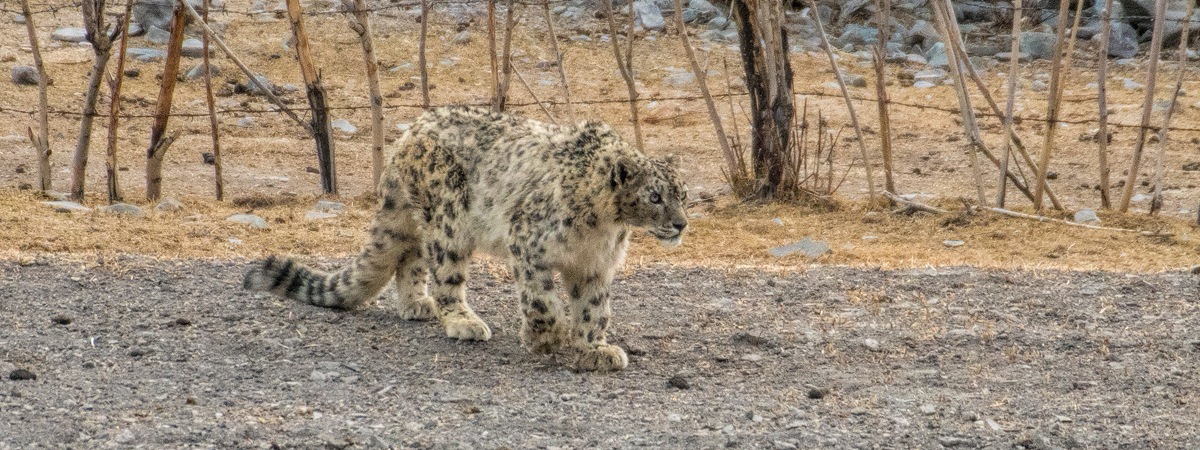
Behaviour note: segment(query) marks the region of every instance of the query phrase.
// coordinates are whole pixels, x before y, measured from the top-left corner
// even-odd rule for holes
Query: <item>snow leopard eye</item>
[[[652,194],[651,192],[649,199],[652,203],[657,204],[661,204],[662,200],[660,194],[656,193],[658,192],[653,192]]]

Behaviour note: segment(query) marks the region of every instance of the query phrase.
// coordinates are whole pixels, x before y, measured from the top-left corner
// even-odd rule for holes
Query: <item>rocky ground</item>
[[[528,355],[518,344],[514,292],[499,271],[480,266],[470,284],[470,300],[497,334],[489,343],[460,343],[447,339],[431,324],[405,322],[378,308],[349,313],[301,305],[240,290],[245,261],[155,260],[127,257],[82,262],[55,259],[0,263],[0,448],[383,448],[388,446],[427,448],[715,448],[1195,448],[1200,445],[1200,366],[1200,289],[1194,276],[1177,272],[1149,275],[1071,272],[1018,272],[952,268],[888,271],[815,267],[802,274],[731,272],[661,266],[643,267],[620,277],[615,286],[615,341],[630,350],[631,366],[618,374],[575,373],[556,360]]]

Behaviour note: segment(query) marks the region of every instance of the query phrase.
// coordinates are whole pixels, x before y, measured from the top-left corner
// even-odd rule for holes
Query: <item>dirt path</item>
[[[513,291],[508,283],[477,269],[469,298],[497,334],[491,342],[463,344],[444,338],[433,324],[403,322],[377,308],[348,314],[242,292],[239,281],[245,262],[113,260],[101,264],[0,262],[0,449],[43,447],[246,448],[385,448],[715,448],[1200,448],[1200,289],[1194,276],[1176,273],[1141,276],[1108,273],[1008,272],[957,268],[890,272],[819,268],[798,276],[661,267],[639,269],[617,281],[615,337],[632,354],[629,370],[613,375],[574,373],[553,359],[529,356],[518,345]],[[37,380],[8,380],[13,369],[29,369]]]

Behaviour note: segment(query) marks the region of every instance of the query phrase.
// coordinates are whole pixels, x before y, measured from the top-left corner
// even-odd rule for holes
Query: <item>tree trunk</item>
[[[756,188],[756,195],[763,200],[773,198],[783,179],[785,153],[789,147],[790,127],[795,112],[792,95],[793,75],[788,57],[788,43],[782,2],[768,0],[733,0],[732,11],[738,30],[740,48],[750,100],[752,127],[751,155],[754,174],[761,184]]]
[[[178,76],[178,72],[185,25],[186,12],[180,4],[176,4],[166,59],[151,132],[150,145],[147,152],[146,179],[146,190],[147,200],[152,201],[158,200],[161,196],[162,164],[166,151],[180,133],[178,129],[170,138],[163,138],[167,126],[173,99],[174,89]],[[186,4],[186,0],[179,3]]]
[[[317,156],[323,194],[338,194],[334,160],[334,150],[331,138],[332,128],[326,101],[326,94],[319,76],[312,61],[306,30],[301,15],[302,11],[298,0],[287,0],[288,15],[290,20],[301,70],[306,87],[306,91],[312,112],[311,121]]]
[[[83,199],[87,163],[93,122],[96,115],[96,105],[98,101],[100,84],[104,77],[113,37],[107,34],[104,25],[105,0],[82,0],[82,8],[87,40],[92,46],[95,56],[94,63],[87,88],[81,120],[80,132],[71,168],[70,197],[78,201]],[[114,33],[118,32],[122,25],[118,23]]]
[[[209,33],[202,33],[203,59],[206,101],[212,137],[214,170],[214,193],[217,201],[223,201],[224,195],[223,169],[217,117],[215,113],[215,105],[212,87],[209,47]],[[204,23],[208,21],[209,0],[203,0],[204,14],[202,18]]]
[[[37,135],[29,128],[29,136],[34,145],[38,155],[39,175],[39,189],[44,193],[52,190],[50,157],[52,153],[48,141],[48,106],[47,87],[50,82],[42,60],[32,14],[29,5],[29,0],[21,0],[22,12],[26,20],[26,26],[30,41],[31,50],[39,76],[38,80],[39,88],[39,124],[40,128]]]
[[[373,46],[372,28],[366,5],[365,0],[345,0],[343,3],[352,8],[354,18],[351,27],[359,36],[364,55],[365,67],[368,80],[372,115],[372,187],[377,186],[382,173],[384,136],[383,121],[383,101],[379,81],[377,60]],[[422,27],[420,65],[424,66],[424,47],[425,29],[427,18],[427,2],[422,0]],[[423,107],[428,108],[429,104],[426,77],[422,76]]]
[[[110,75],[108,79],[111,95],[108,130],[106,169],[107,177],[107,191],[109,204],[113,204],[123,200],[119,185],[119,168],[117,163],[118,137],[118,128],[120,109],[120,95],[124,73],[124,63],[127,47],[128,33],[122,33],[117,62],[115,79]],[[126,4],[123,23],[128,23],[131,16],[132,2]]]

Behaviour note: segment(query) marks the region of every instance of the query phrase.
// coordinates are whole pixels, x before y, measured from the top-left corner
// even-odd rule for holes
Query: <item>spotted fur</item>
[[[348,267],[331,274],[317,272],[289,259],[269,258],[246,274],[245,288],[265,291],[321,306],[352,309],[372,299],[393,277],[399,294],[399,314],[406,319],[440,319],[450,337],[487,341],[492,332],[464,300],[469,261],[476,249],[508,260],[519,288],[523,319],[520,337],[532,352],[549,353],[565,345],[577,355],[576,366],[585,370],[618,370],[628,365],[624,350],[606,342],[606,331],[611,324],[610,283],[627,250],[630,227],[642,227],[666,245],[677,245],[687,224],[685,210],[686,188],[679,180],[675,161],[650,159],[634,150],[606,125],[592,121],[564,127],[475,108],[449,107],[426,112],[396,144],[379,184],[379,209],[363,250]],[[556,293],[555,270],[561,275],[568,298],[564,305]]]

